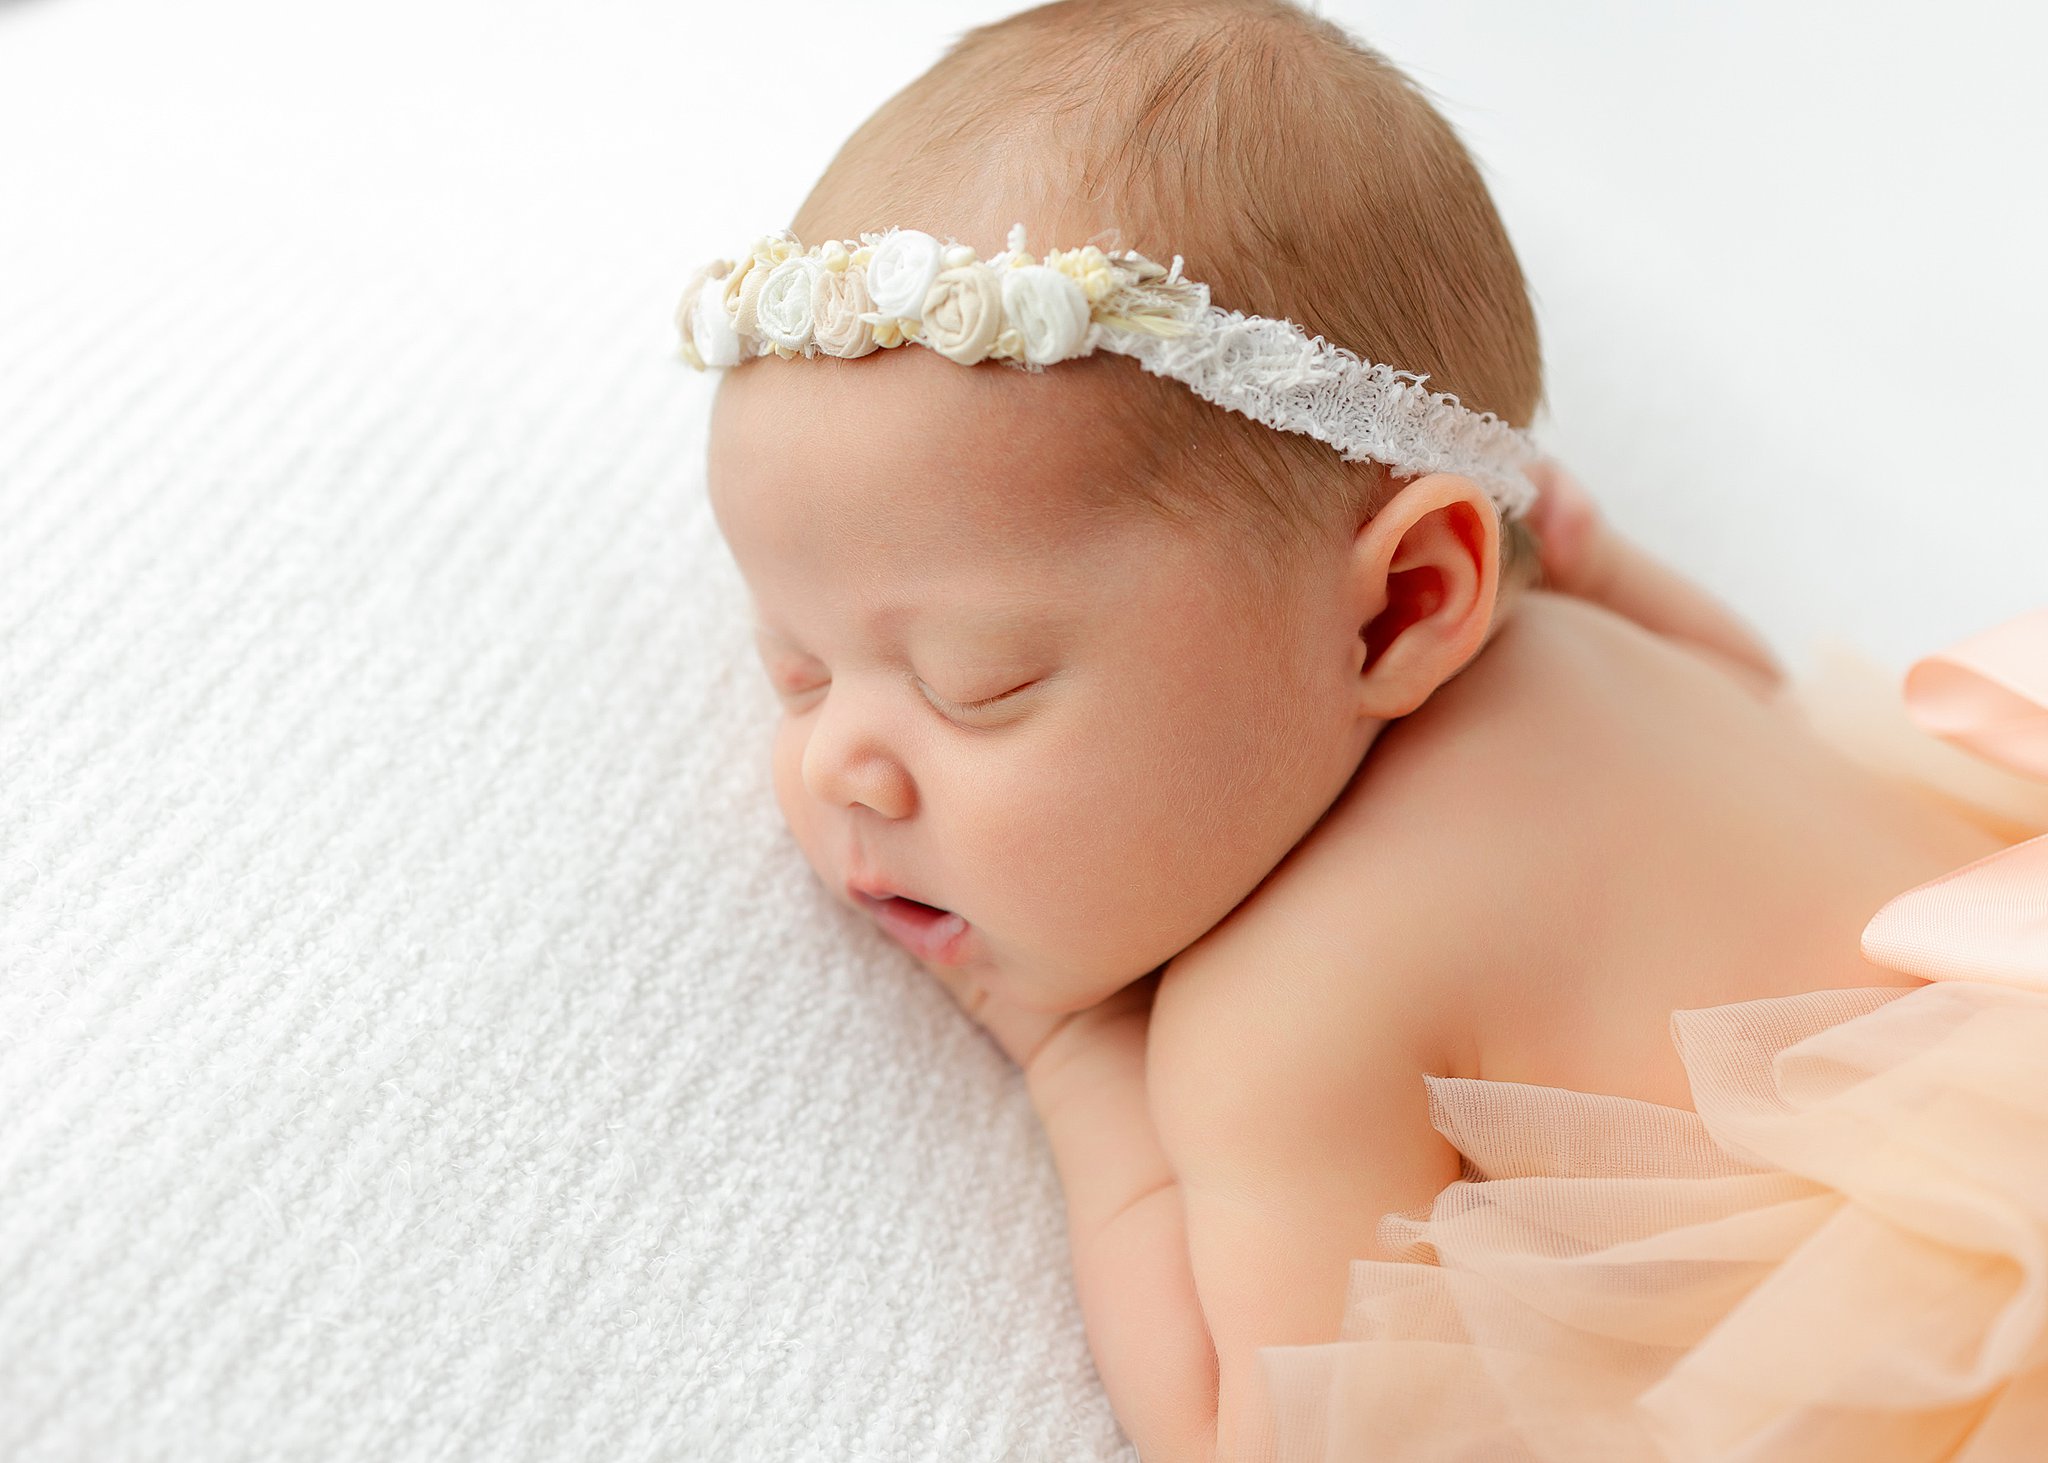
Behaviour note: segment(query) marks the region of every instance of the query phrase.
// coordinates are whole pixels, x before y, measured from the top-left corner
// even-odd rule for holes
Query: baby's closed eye
[[[966,699],[954,699],[943,696],[926,683],[920,681],[928,696],[943,712],[972,713],[992,708],[1040,685],[1044,677],[1034,677],[994,693]]]

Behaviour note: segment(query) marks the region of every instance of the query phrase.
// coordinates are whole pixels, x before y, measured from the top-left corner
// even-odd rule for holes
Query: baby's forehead
[[[1095,409],[1080,380],[1052,381],[1067,365],[1032,374],[996,362],[964,367],[914,344],[854,360],[761,357],[724,373],[713,409],[708,458],[712,494],[728,537],[790,517],[834,526],[851,552],[877,539],[952,534],[963,548],[1011,560],[1055,547],[1076,533],[1095,533],[1117,514],[1137,448],[1117,422]]]

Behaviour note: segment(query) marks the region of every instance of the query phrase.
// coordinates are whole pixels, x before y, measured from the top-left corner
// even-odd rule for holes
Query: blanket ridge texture
[[[765,765],[774,704],[747,642],[745,598],[705,507],[701,459],[709,390],[673,357],[668,315],[685,245],[663,220],[619,216],[678,146],[615,110],[534,109],[538,64],[623,23],[369,7],[327,20],[208,0],[174,15],[128,0],[0,6],[0,129],[50,145],[0,149],[0,878],[0,1457],[11,1463],[277,1460],[1127,1460],[1074,1301],[1060,1189],[1027,1097],[1001,1057],[910,960],[819,889],[775,813]],[[502,67],[469,63],[481,35],[521,41]],[[657,98],[652,56],[624,95]]]

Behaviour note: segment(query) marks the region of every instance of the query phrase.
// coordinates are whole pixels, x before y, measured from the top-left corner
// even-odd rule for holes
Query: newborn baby
[[[726,369],[713,405],[707,466],[714,513],[750,591],[761,658],[783,704],[772,759],[780,810],[827,890],[886,929],[981,1021],[1024,1070],[1060,1167],[1088,1336],[1115,1412],[1146,1460],[1253,1456],[1273,1445],[1258,1352],[1337,1340],[1353,1261],[1389,1258],[1381,1216],[1421,1212],[1461,1175],[1461,1153],[1433,1121],[1428,1077],[1535,1084],[1691,1109],[1671,1013],[1821,990],[1925,985],[1863,956],[1857,934],[1890,896],[2006,846],[1977,821],[1848,761],[1807,732],[1752,637],[1580,514],[1536,535],[1465,474],[1395,471],[1242,417],[1104,352],[1028,372],[899,339],[856,355],[769,350]],[[1150,256],[1176,252],[1224,304],[1290,319],[1521,426],[1541,399],[1539,355],[1525,284],[1482,182],[1447,127],[1405,77],[1325,23],[1283,3],[1065,4],[975,30],[845,144],[789,229],[804,244],[916,227],[993,252],[1015,217],[1062,247],[1115,228]],[[1540,546],[1562,581],[1535,581]],[[1001,124],[972,122],[999,95]]]

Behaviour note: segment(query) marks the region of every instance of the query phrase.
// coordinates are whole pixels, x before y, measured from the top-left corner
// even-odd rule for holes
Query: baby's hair
[[[1428,387],[1526,428],[1543,398],[1537,322],[1518,260],[1473,159],[1418,86],[1383,57],[1292,0],[1055,0],[964,32],[933,66],[885,102],[842,146],[791,225],[803,243],[896,225],[998,248],[1012,218],[1027,219],[1032,249],[1077,248],[1088,238],[1050,235],[1047,220],[1094,220],[1089,235],[1114,227],[1103,248],[1131,248],[1165,263],[1177,253],[1219,307],[1286,318],[1367,359],[1428,375]],[[1175,520],[1233,519],[1275,573],[1333,529],[1349,533],[1386,503],[1396,485],[1379,463],[1345,462],[1329,444],[1255,423],[1106,352],[1049,367],[1050,372],[1096,371],[1106,417],[1129,447],[1117,489]],[[1518,519],[1502,535],[1503,596],[1536,576],[1534,543]]]

